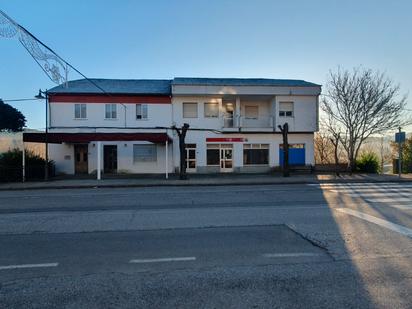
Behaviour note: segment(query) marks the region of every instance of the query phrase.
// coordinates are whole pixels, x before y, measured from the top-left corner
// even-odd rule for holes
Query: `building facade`
[[[172,80],[109,80],[99,79],[70,81],[67,87],[61,85],[48,91],[49,103],[48,134],[30,133],[23,135],[26,142],[49,142],[49,157],[56,163],[56,172],[67,174],[116,173],[168,174],[178,171],[180,158],[178,137],[173,127],[180,127],[187,122],[190,127],[186,137],[187,171],[193,173],[220,173],[267,172],[282,164],[282,136],[278,126],[287,122],[289,126],[290,164],[298,165],[314,165],[314,134],[318,129],[320,85],[299,80],[253,79],[176,78]]]

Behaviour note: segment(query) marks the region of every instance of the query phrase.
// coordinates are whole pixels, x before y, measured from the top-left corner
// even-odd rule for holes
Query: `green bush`
[[[366,152],[368,153],[363,153],[360,158],[356,162],[356,169],[358,172],[365,173],[376,173],[380,172],[380,168],[379,159],[377,155],[375,153],[371,152]]]
[[[0,154],[0,181],[22,181],[22,151],[18,149],[14,149]],[[25,163],[26,167],[25,172],[27,180],[40,179],[44,179],[44,173],[45,159],[37,155],[31,151],[26,151],[25,156]],[[49,176],[54,176],[54,162],[49,160]]]

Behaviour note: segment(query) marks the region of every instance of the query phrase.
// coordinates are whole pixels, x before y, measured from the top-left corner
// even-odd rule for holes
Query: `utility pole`
[[[401,172],[402,162],[401,164],[402,158],[402,150],[401,135],[401,127],[399,127],[399,131],[398,146],[399,153],[398,158],[398,175],[400,179],[402,170]]]
[[[402,165],[402,143],[404,143],[406,138],[406,133],[401,131],[401,127],[399,127],[399,131],[395,134],[395,142],[398,143],[398,152],[399,150],[398,159],[398,175],[400,179],[401,177],[402,169],[401,171]]]

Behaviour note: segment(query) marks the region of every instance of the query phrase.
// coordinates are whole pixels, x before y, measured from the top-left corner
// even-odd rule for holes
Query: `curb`
[[[74,185],[53,185],[45,186],[47,185],[32,187],[6,187],[0,188],[0,191],[14,191],[37,190],[54,189],[77,189],[100,188],[133,188],[156,187],[188,187],[199,186],[203,187],[220,186],[236,186],[259,185],[288,185],[311,184],[324,184],[347,183],[397,183],[412,182],[412,179],[376,180],[347,179],[345,180],[340,179],[336,180],[301,180],[285,182],[266,182],[262,181],[254,182],[238,182],[240,183],[232,182],[210,183],[163,183],[141,184],[96,184]]]

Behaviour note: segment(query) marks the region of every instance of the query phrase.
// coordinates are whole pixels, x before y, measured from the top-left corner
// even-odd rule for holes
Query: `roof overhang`
[[[200,95],[221,95],[219,96],[228,95],[253,95],[288,96],[293,95],[316,96],[321,94],[321,86],[306,87],[290,86],[245,86],[247,85],[239,86],[231,86],[209,85],[172,85],[172,96],[183,95],[181,96]]]
[[[44,143],[47,141],[47,143],[54,143],[58,144],[65,143],[88,143],[94,141],[145,141],[155,143],[159,143],[172,142],[172,140],[167,133],[47,133],[47,137],[45,133],[23,133],[23,142],[27,142]]]

